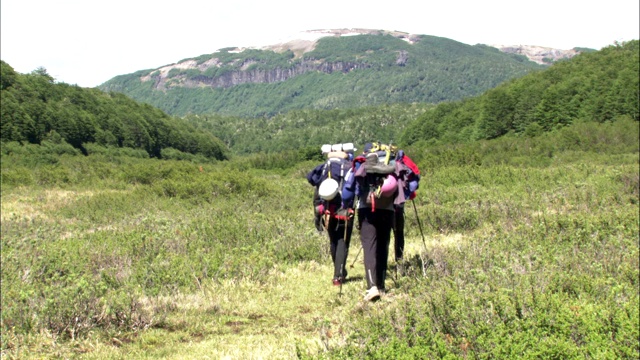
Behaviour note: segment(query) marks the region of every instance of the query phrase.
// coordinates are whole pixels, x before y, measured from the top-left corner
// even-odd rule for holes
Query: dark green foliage
[[[480,139],[492,139],[512,132],[529,136],[538,133],[564,127],[576,121],[589,121],[604,122],[627,116],[636,121],[640,120],[640,58],[639,41],[635,41],[605,48],[600,51],[581,54],[569,60],[554,64],[549,69],[506,82],[474,99],[442,104],[427,112],[407,126],[402,138],[402,144],[413,144],[425,140],[428,144],[465,142]]]
[[[147,156],[160,157],[163,149],[172,148],[185,153],[216,159],[227,159],[226,148],[219,140],[209,133],[197,132],[193,126],[183,120],[171,117],[161,111],[146,104],[140,104],[119,93],[106,94],[96,89],[86,89],[62,83],[55,83],[43,68],[28,75],[17,74],[6,62],[1,62],[2,75],[1,106],[1,139],[3,143],[13,141],[35,144],[39,144],[53,136],[71,145],[86,154],[88,144],[113,147],[139,149],[147,152]]]
[[[424,104],[395,104],[353,109],[317,110],[296,110],[269,118],[259,118],[250,120],[234,117],[215,115],[191,115],[184,118],[197,127],[214,134],[220,139],[236,154],[248,154],[282,152],[292,152],[297,153],[300,149],[313,148],[318,155],[321,144],[351,142],[360,145],[372,139],[385,142],[396,142],[405,125],[432,106]],[[304,155],[302,159],[309,159],[309,155]]]
[[[514,136],[507,136],[491,141],[481,141],[466,143],[436,145],[423,148],[419,143],[406,148],[412,158],[427,169],[436,167],[449,166],[484,166],[500,164],[519,165],[522,161],[526,161],[532,165],[545,166],[551,162],[556,154],[568,151],[585,151],[597,153],[605,150],[613,154],[639,152],[638,134],[640,130],[638,122],[627,118],[622,118],[617,121],[600,124],[595,122],[578,122],[567,127],[550,132],[542,133],[538,136],[521,138]]]
[[[248,50],[238,53],[222,50],[216,53],[182,61],[194,60],[199,64],[214,58],[220,63],[205,70],[194,77],[195,72],[173,69],[164,83],[156,88],[157,77],[149,81],[141,81],[143,77],[158,71],[150,70],[119,76],[99,86],[102,90],[122,92],[139,101],[151,104],[171,114],[183,116],[189,114],[217,114],[252,118],[264,116],[269,117],[299,109],[346,109],[393,103],[435,103],[462,99],[477,95],[505,81],[545,67],[485,46],[470,46],[444,38],[429,36],[416,37],[414,44],[390,35],[360,35],[341,37],[327,37],[320,39],[314,50],[297,57],[290,51],[279,53],[263,50]],[[273,78],[282,75],[283,81],[269,82],[242,82],[234,86],[214,87],[188,86],[188,80],[196,80],[207,85],[231,73],[235,74],[235,78]]]

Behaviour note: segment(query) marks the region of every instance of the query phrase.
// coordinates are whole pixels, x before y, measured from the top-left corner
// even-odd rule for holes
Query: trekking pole
[[[417,210],[414,200],[411,200],[416,216],[422,238],[423,244],[426,252],[427,250],[424,233],[423,232],[422,226]]]
[[[427,249],[425,239],[420,219],[418,215],[417,209],[415,203],[416,202],[412,199],[411,201],[415,212],[420,231],[422,237],[423,245],[425,249],[425,254],[426,256]],[[422,268],[423,272],[423,276],[427,277],[426,276],[426,272],[425,268],[424,261],[420,255],[420,258],[423,263]]]
[[[341,297],[342,293],[342,286],[344,281],[346,281],[346,277],[344,276],[345,272],[344,265],[341,265],[341,272],[342,280],[340,281],[339,292],[339,297]],[[345,228],[344,233],[344,237],[343,241],[344,241],[346,246],[347,241],[348,229],[349,220],[348,215],[347,217],[344,221],[344,226]],[[346,254],[345,256],[345,264],[346,262]]]
[[[362,246],[361,246],[352,263],[350,267],[351,268],[353,269],[354,267],[354,265],[358,258],[361,251],[363,250]],[[359,207],[359,199],[358,199],[355,204],[354,209],[360,208]],[[354,227],[355,225],[357,229],[356,223],[354,222]],[[354,220],[355,222],[355,214],[354,212]]]
[[[340,298],[342,295],[342,286],[345,279],[343,275],[342,280],[341,282],[340,280],[339,290],[339,294],[338,294]],[[344,269],[343,270],[342,268],[341,273],[344,274]],[[344,266],[343,264],[342,266]]]
[[[350,268],[354,268],[354,265],[357,260],[359,255],[362,250],[362,246],[361,246],[352,264],[351,264]]]

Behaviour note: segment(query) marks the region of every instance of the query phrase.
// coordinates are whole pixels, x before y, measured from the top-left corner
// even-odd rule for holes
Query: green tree
[[[478,133],[481,138],[486,139],[492,139],[503,135],[513,129],[513,116],[516,102],[510,95],[508,91],[503,85],[487,92],[482,98],[481,111],[478,123]]]
[[[0,129],[2,141],[17,141],[21,142],[28,141],[35,136],[36,128],[35,122],[21,106],[12,93],[8,91],[1,91],[0,96],[2,106],[0,106]]]
[[[17,80],[18,76],[14,69],[5,62],[0,59],[0,90],[4,90],[14,85]]]

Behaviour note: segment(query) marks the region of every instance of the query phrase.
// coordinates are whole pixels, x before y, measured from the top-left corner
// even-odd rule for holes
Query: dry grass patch
[[[1,206],[2,212],[0,215],[3,222],[14,219],[21,219],[30,220],[39,219],[47,221],[60,221],[47,215],[48,212],[57,210],[74,202],[81,198],[94,196],[99,192],[87,190],[82,191],[76,190],[48,189],[36,190],[32,188],[17,188],[8,193],[3,193]],[[108,190],[108,192],[113,192],[116,190]]]

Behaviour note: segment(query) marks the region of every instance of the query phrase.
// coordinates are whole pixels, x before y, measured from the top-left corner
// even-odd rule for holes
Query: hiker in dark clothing
[[[316,213],[316,226],[320,232],[326,228],[330,242],[330,252],[334,266],[334,273],[332,281],[333,285],[341,285],[346,281],[347,275],[346,265],[353,226],[353,195],[348,195],[349,200],[345,201],[343,197],[343,190],[344,180],[351,171],[351,161],[352,155],[343,151],[332,151],[327,153],[328,161],[317,166],[307,174],[307,180],[311,185],[316,187],[314,197],[314,205]]]
[[[397,264],[401,263],[403,259],[404,251],[404,225],[405,219],[404,204],[394,205],[394,221],[393,225],[394,243],[394,250],[395,260]]]
[[[392,209],[386,209],[378,207],[374,211],[368,207],[363,207],[358,209],[358,219],[360,230],[360,236],[364,254],[365,275],[368,289],[363,300],[372,301],[379,299],[380,295],[385,293],[385,281],[388,267],[387,258],[388,260],[390,238],[394,214]]]
[[[353,192],[358,200],[358,221],[360,232],[360,237],[364,254],[365,276],[367,283],[367,291],[364,297],[364,301],[374,301],[379,299],[381,295],[385,293],[385,280],[387,271],[390,240],[394,219],[394,205],[404,202],[404,192],[398,190],[404,184],[398,181],[397,164],[392,164],[379,158],[376,152],[366,153],[371,146],[368,142],[365,146],[365,155],[360,155],[354,159],[354,171],[353,176],[349,177],[345,186],[345,192]]]
[[[332,283],[337,286],[341,285],[346,281],[347,275],[346,265],[353,227],[353,212],[348,215],[348,219],[340,219],[334,215],[332,216],[328,216],[329,221],[326,227],[330,242],[330,251],[334,268],[334,273]]]
[[[400,163],[398,175],[402,180],[403,184],[402,188],[405,200],[413,200],[416,195],[416,191],[419,186],[420,176],[420,172],[417,166],[401,149],[396,156],[396,162]],[[405,241],[404,236],[405,214],[404,206],[406,202],[402,202],[394,206],[395,213],[393,229],[394,239],[394,252],[397,268],[401,274],[404,272],[403,258]]]

